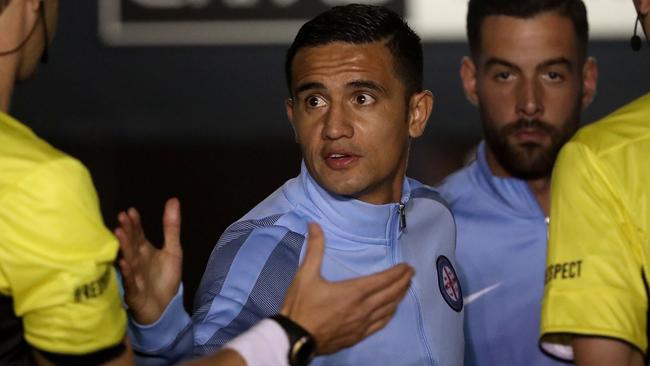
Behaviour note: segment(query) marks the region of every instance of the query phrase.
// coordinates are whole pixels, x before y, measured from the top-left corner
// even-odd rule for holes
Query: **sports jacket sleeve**
[[[643,242],[639,240],[626,197],[610,167],[587,147],[581,143],[570,142],[562,149],[553,174],[551,216],[545,290],[541,322],[542,345],[549,352],[566,359],[572,358],[570,352],[565,355],[555,354],[552,350],[562,350],[555,345],[568,345],[572,335],[596,336],[617,339],[629,343],[645,353],[647,346],[645,327],[647,320],[646,286],[643,264]]]
[[[269,225],[273,220],[267,219],[242,221],[234,224],[223,234],[212,253],[202,279],[195,301],[195,310],[191,320],[183,309],[182,295],[178,294],[170,304],[159,321],[148,327],[140,326],[129,321],[129,328],[139,365],[161,365],[216,352],[227,342],[244,332],[261,320],[279,311],[284,297],[297,269],[304,236],[277,225]]]
[[[128,327],[128,332],[135,354],[137,364],[145,366],[154,365],[170,365],[190,356],[192,349],[192,325],[190,317],[183,307],[183,288],[181,284],[180,289],[165,310],[159,320],[150,325],[140,325],[129,316]]]
[[[125,332],[126,318],[119,299],[117,282],[112,264],[117,252],[117,240],[103,224],[99,208],[99,202],[87,169],[75,159],[64,157],[43,164],[0,194],[0,284],[7,283],[9,288],[0,288],[0,293],[7,295],[9,290],[13,300],[15,315],[22,317],[26,341],[39,350],[56,354],[87,354],[114,346],[122,341]]]

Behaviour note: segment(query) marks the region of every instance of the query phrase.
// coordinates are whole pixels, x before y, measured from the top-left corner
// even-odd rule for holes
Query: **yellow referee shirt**
[[[117,252],[117,241],[101,220],[97,196],[88,172],[80,162],[55,149],[39,138],[28,128],[0,111],[0,296],[11,297],[14,314],[0,314],[0,323],[4,317],[15,315],[22,318],[25,338],[34,348],[53,353],[76,354],[89,353],[118,344],[124,338],[126,321],[119,297],[115,274],[112,265]]]
[[[650,237],[650,93],[593,124],[584,128],[562,149],[553,172],[551,214],[545,286],[541,323],[542,348],[562,358],[571,359],[573,355],[567,345],[572,334],[613,338],[629,343],[646,355],[648,347],[648,292]]]

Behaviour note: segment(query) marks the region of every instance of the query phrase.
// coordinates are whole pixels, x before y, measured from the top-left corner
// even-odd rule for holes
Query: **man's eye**
[[[563,78],[561,74],[556,72],[551,72],[553,71],[546,73],[545,76],[549,81],[559,81],[563,80]]]
[[[504,72],[500,72],[496,74],[496,79],[500,81],[505,81],[509,80],[512,76],[513,75],[509,72],[505,71]]]
[[[371,104],[375,101],[374,97],[371,96],[367,94],[359,94],[354,97],[354,102],[357,104],[362,105],[366,105]]]
[[[323,101],[322,97],[316,96],[309,96],[308,98],[307,96],[306,102],[308,106],[313,108],[321,106],[324,104],[324,99]]]

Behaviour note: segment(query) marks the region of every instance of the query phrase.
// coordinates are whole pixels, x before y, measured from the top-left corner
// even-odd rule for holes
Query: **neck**
[[[545,216],[549,216],[550,210],[550,176],[540,178],[531,180],[525,180],[531,190]],[[486,159],[489,167],[493,175],[499,177],[512,177],[512,175],[502,166],[489,147],[486,145]]]
[[[11,98],[13,92],[16,75],[16,71],[17,63],[13,55],[8,55],[4,56],[0,56],[0,110],[6,113],[8,112],[10,106]]]
[[[538,179],[532,180],[528,180],[527,183],[540,206],[545,216],[548,217],[550,213],[550,187],[551,181],[550,177],[544,177]]]
[[[369,187],[364,191],[352,195],[349,197],[374,205],[380,205],[394,203],[398,203],[401,201],[404,181],[406,178],[403,170],[400,170],[400,173],[398,173],[390,184],[381,181],[374,186]]]

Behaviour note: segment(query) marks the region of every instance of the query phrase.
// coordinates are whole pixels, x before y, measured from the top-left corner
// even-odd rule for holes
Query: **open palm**
[[[146,237],[142,227],[139,212],[134,208],[129,208],[126,212],[122,212],[118,215],[119,227],[115,230],[115,234],[119,241],[122,255],[119,264],[123,277],[125,292],[125,300],[135,321],[143,325],[153,323],[158,320],[171,300],[177,292],[180,285],[182,270],[182,250],[180,242],[180,229],[181,223],[180,204],[177,198],[171,198],[166,203],[163,218],[164,243],[160,250],[152,245]]]

